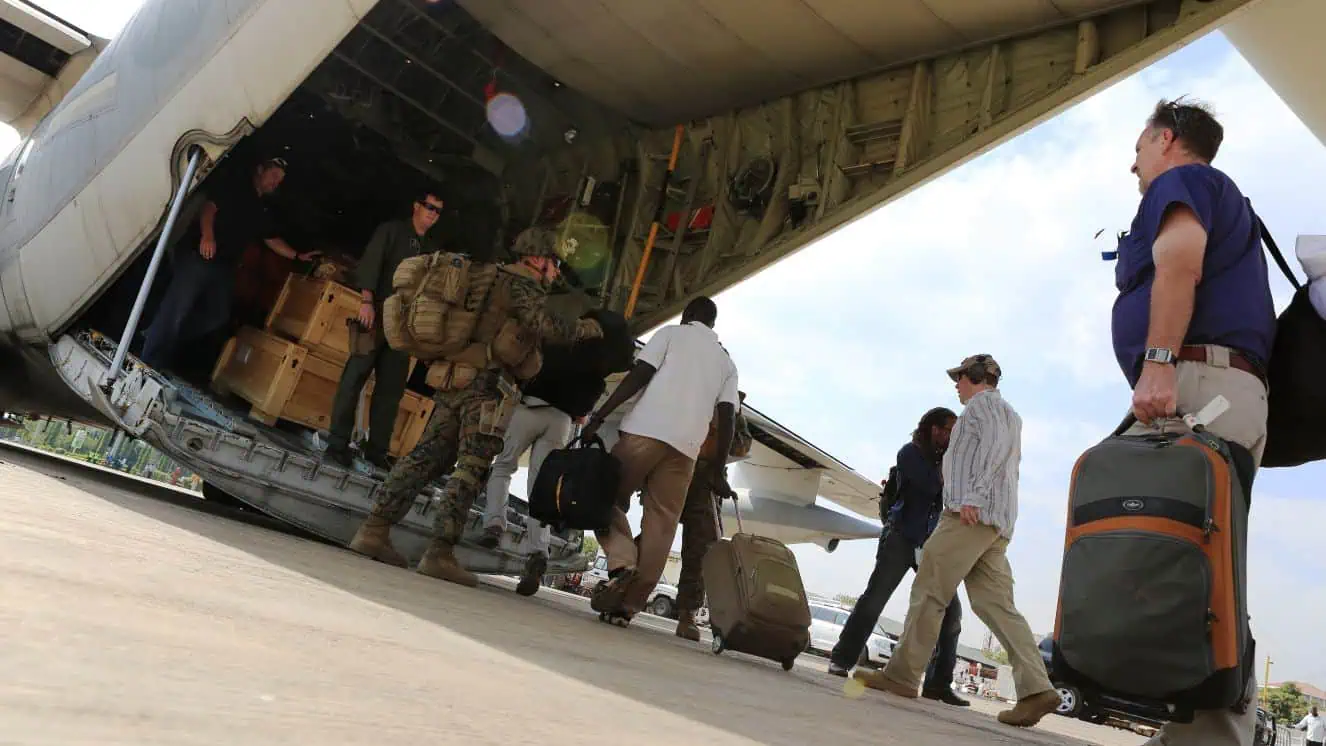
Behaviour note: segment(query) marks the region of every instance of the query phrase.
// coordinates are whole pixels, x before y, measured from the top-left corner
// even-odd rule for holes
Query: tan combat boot
[[[679,637],[692,641],[698,642],[701,638],[700,631],[694,620],[694,611],[682,610],[678,614],[678,622],[675,633]]]
[[[476,587],[478,583],[477,576],[461,567],[456,560],[452,546],[435,540],[431,543],[418,564],[416,571],[425,575],[469,587]]]
[[[391,544],[390,538],[391,522],[371,514],[361,526],[349,544],[349,548],[353,551],[384,563],[404,568],[408,566],[408,562]]]

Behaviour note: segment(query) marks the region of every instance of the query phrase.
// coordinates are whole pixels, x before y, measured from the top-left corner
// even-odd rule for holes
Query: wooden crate
[[[388,450],[390,455],[398,458],[409,453],[415,447],[422,436],[433,411],[434,403],[432,399],[407,389],[401,400]],[[369,417],[374,381],[370,379],[364,390],[360,412],[363,421]]]
[[[245,326],[227,344],[213,371],[212,388],[220,393],[235,393],[253,405],[250,417],[269,426],[281,418],[315,429],[329,428],[333,400],[343,369],[342,365],[313,355],[300,345],[267,332]]]
[[[330,362],[343,366],[350,355],[348,320],[357,317],[362,300],[360,293],[329,279],[317,279],[291,273],[287,277],[284,285],[266,320],[266,330],[303,345],[310,353]]]
[[[305,360],[300,378],[280,414],[280,418],[300,424],[313,429],[329,429],[333,403],[344,368],[343,364],[327,360],[310,352]]]
[[[227,343],[212,372],[212,388],[220,394],[234,393],[254,406],[250,416],[266,424],[274,424],[299,381],[308,353],[303,347],[260,330],[243,326]]]

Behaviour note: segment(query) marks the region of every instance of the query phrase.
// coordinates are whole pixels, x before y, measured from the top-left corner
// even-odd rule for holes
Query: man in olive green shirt
[[[347,468],[352,465],[349,443],[360,394],[371,373],[376,374],[369,421],[369,439],[364,448],[364,458],[379,468],[390,469],[386,459],[400,401],[405,391],[409,370],[409,354],[393,349],[387,344],[380,318],[383,301],[393,293],[392,277],[399,264],[408,257],[434,250],[424,239],[425,234],[436,223],[444,202],[433,193],[424,193],[413,204],[411,219],[388,221],[377,228],[356,268],[353,285],[360,289],[362,300],[358,318],[363,328],[374,330],[374,348],[369,354],[352,354],[345,367],[333,402],[327,457]]]

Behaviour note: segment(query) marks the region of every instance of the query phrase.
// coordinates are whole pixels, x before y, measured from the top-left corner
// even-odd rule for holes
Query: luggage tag
[[[1195,432],[1205,428],[1211,423],[1228,411],[1231,405],[1223,395],[1217,395],[1202,409],[1196,415],[1188,414],[1182,417],[1184,424]]]

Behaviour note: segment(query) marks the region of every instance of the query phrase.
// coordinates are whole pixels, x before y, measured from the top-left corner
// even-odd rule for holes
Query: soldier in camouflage
[[[421,573],[471,587],[477,585],[477,577],[457,563],[453,550],[462,537],[473,502],[483,486],[492,461],[502,448],[505,430],[520,396],[514,374],[494,361],[479,370],[454,362],[450,379],[458,382],[474,375],[465,385],[443,385],[436,388],[434,411],[419,444],[393,467],[369,516],[351,542],[350,549],[383,562],[403,567],[408,563],[390,543],[390,528],[404,518],[424,486],[450,472],[435,513],[432,539],[416,570]],[[532,227],[518,236],[511,250],[520,260],[501,269],[511,274],[504,306],[536,346],[542,343],[565,344],[603,334],[594,320],[565,321],[546,308],[547,289],[559,274],[553,232]]]
[[[722,537],[717,511],[723,497],[714,493],[707,479],[691,479],[680,521],[682,529],[681,566],[679,574],[677,599],[678,621],[675,634],[685,639],[700,641],[700,631],[695,622],[695,614],[703,606],[705,594],[702,572],[702,562],[707,550]],[[746,420],[738,407],[735,419],[735,433],[730,451],[732,456],[742,456],[749,452],[752,439]],[[695,474],[709,474],[712,467],[707,457],[711,449],[710,442],[706,441],[696,462]],[[744,404],[745,392],[738,392],[739,400]],[[715,432],[711,425],[709,440],[713,440]]]

